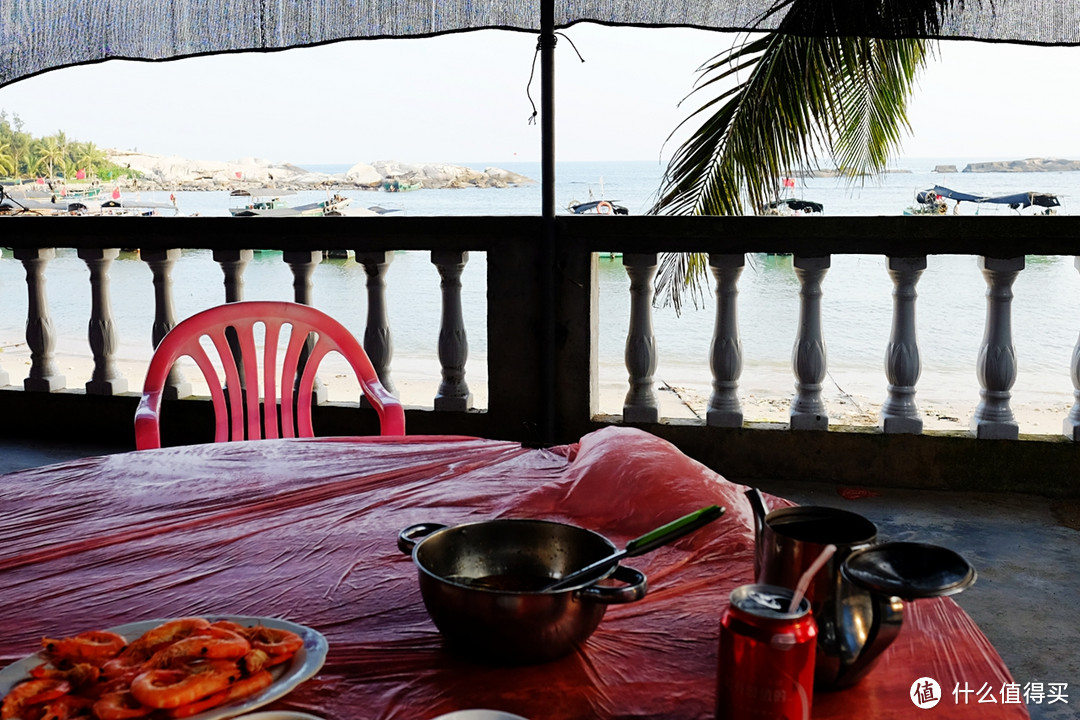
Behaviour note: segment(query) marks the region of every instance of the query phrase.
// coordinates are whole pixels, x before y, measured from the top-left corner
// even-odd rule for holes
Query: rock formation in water
[[[317,188],[340,188],[379,189],[386,180],[393,179],[434,189],[472,187],[508,187],[535,182],[529,178],[507,170],[491,167],[478,171],[467,167],[436,163],[410,164],[393,161],[378,161],[372,164],[356,163],[347,172],[332,174],[313,172],[289,163],[274,163],[258,158],[246,158],[230,162],[192,160],[174,156],[161,156],[134,152],[111,150],[106,153],[111,162],[139,173],[138,179],[130,181],[142,189],[195,190],[229,190],[268,186],[284,189],[301,190]]]
[[[938,165],[934,168],[933,172],[938,173],[955,173],[958,171],[956,165]]]
[[[1022,160],[969,163],[962,172],[969,173],[1008,172],[1049,172],[1076,171],[1080,170],[1080,161],[1076,161],[1053,158],[1031,158]]]

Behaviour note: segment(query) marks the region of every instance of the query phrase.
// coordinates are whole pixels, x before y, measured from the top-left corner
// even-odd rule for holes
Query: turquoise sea
[[[1013,409],[1028,408],[1038,427],[1021,427],[1021,432],[1057,432],[1074,396],[1068,367],[1080,327],[1080,276],[1073,257],[1032,257],[1014,285],[1013,326],[1020,373],[1013,391]],[[932,256],[918,286],[918,331],[924,365],[917,395],[921,406],[948,427],[965,426],[979,399],[975,365],[983,332],[986,287],[974,256]],[[827,399],[844,404],[843,412],[873,411],[886,395],[883,360],[891,324],[892,286],[882,256],[835,256],[823,285],[823,318],[829,365]],[[1064,214],[1080,202],[1080,173],[1038,173],[938,174],[931,171],[938,164],[964,164],[998,158],[898,160],[896,171],[860,185],[834,179],[798,179],[795,195],[823,203],[826,215],[898,215],[911,204],[916,192],[938,184],[971,193],[1003,194],[1031,190],[1058,194]],[[790,360],[798,319],[798,286],[789,257],[752,256],[740,280],[739,315],[745,358],[740,388],[748,401],[770,403],[782,413],[794,389]],[[440,310],[439,277],[426,252],[398,252],[388,275],[389,312],[393,333],[395,383],[438,383],[436,348]],[[658,383],[680,389],[682,398],[699,409],[709,393],[709,348],[713,322],[711,297],[705,307],[676,316],[670,308],[656,308],[654,322],[659,354]],[[395,216],[540,214],[540,183],[507,189],[422,190],[404,193],[347,190],[355,207],[381,206],[399,211],[384,217],[390,223]],[[559,208],[591,196],[621,202],[637,215],[650,207],[664,167],[650,162],[576,162],[557,165],[556,201]],[[133,364],[128,385],[137,389],[142,380],[138,365],[149,358],[153,300],[149,268],[134,255],[122,256],[112,267],[113,308],[120,336],[119,359]],[[601,411],[619,412],[625,390],[623,346],[628,320],[627,277],[619,259],[600,258]],[[47,290],[60,356],[89,356],[86,339],[90,303],[88,271],[72,250],[61,250],[47,269]],[[0,364],[18,383],[25,358],[26,289],[23,268],[6,250],[0,264]],[[315,302],[362,335],[366,312],[364,271],[352,259],[323,261],[314,276]],[[465,318],[470,350],[467,378],[481,408],[485,405],[487,340],[482,330],[487,304],[483,253],[472,253],[463,277]],[[177,312],[182,317],[222,301],[221,272],[206,250],[189,250],[174,272]],[[291,274],[278,253],[260,252],[247,270],[245,295],[249,299],[291,299]],[[226,215],[233,200],[224,192],[179,192],[181,214]],[[482,169],[494,165],[540,179],[539,163],[450,162]],[[296,204],[326,195],[313,190],[292,198]],[[343,172],[349,165],[306,167],[321,172]],[[68,377],[68,387],[81,387],[86,377]],[[979,214],[1003,211],[984,207]]]

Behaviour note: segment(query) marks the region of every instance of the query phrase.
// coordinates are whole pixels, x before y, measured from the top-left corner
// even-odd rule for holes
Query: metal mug
[[[844,561],[853,551],[873,545],[877,536],[877,527],[864,516],[837,508],[806,506],[782,508],[763,514],[764,505],[755,504],[756,533],[755,582],[794,589],[803,574],[828,544],[836,545],[837,550],[813,578],[806,592],[818,630],[815,670],[815,688],[824,690],[848,687],[858,682],[870,669],[883,650],[895,639],[902,625],[904,605],[900,598],[870,592],[850,582],[840,573]]]

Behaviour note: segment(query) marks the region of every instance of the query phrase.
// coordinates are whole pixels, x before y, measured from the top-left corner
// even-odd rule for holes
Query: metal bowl
[[[421,594],[429,615],[451,649],[482,661],[509,664],[537,664],[555,659],[576,650],[598,626],[609,604],[634,602],[647,594],[647,580],[641,572],[623,565],[563,590],[545,592],[542,588],[567,574],[616,552],[615,546],[603,536],[580,527],[544,520],[503,519],[448,527],[429,523],[410,526],[399,533],[398,548],[411,555],[418,571]],[[622,582],[622,586],[596,585],[606,577]]]

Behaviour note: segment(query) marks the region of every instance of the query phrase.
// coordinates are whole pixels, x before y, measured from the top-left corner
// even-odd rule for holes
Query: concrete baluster
[[[248,249],[240,250],[213,250],[213,258],[222,269],[226,303],[238,302],[244,300],[244,270],[253,257],[253,250]],[[226,336],[237,367],[241,388],[246,388],[245,372],[237,334],[233,328],[226,328]]]
[[[657,356],[652,319],[653,282],[657,269],[657,253],[623,253],[623,264],[630,279],[630,317],[624,356],[629,376],[629,389],[624,401],[623,418],[625,422],[659,422],[659,404],[653,387],[657,361]]]
[[[438,347],[438,352],[441,365],[442,380],[434,400],[434,410],[463,411],[473,408],[473,398],[465,379],[465,369],[468,352],[468,344],[463,318],[461,295],[461,276],[468,261],[468,252],[436,250],[431,252],[431,262],[435,264],[441,277],[442,309]]]
[[[226,304],[244,300],[244,271],[249,262],[253,259],[253,250],[249,249],[242,250],[213,250],[213,260],[218,263],[222,270],[224,277],[225,299]]]
[[[282,256],[284,261],[288,264],[293,274],[294,300],[298,303],[309,305],[313,305],[313,285],[312,278],[315,270],[323,258],[323,253],[320,249],[310,251],[284,251]],[[317,405],[326,401],[328,392],[324,383],[316,376],[313,388],[313,395],[312,402]],[[301,355],[301,360],[298,366],[298,373],[297,382],[299,382],[299,375],[314,344],[313,339],[309,338]]]
[[[394,251],[369,251],[355,250],[355,259],[363,265],[367,278],[367,319],[363,341],[364,348],[381,382],[388,392],[396,395],[396,389],[393,384],[390,373],[390,366],[393,353],[392,335],[387,312],[386,289],[385,276],[394,257]],[[371,406],[365,397],[361,401],[364,406]]]
[[[709,254],[709,263],[716,285],[715,295],[716,299],[715,324],[711,349],[712,391],[707,412],[707,425],[723,427],[742,427],[744,416],[738,396],[738,382],[742,369],[743,351],[739,332],[737,311],[738,281],[745,263],[745,256],[741,254]]]
[[[1011,329],[1012,284],[1026,263],[1023,256],[1006,259],[979,257],[979,265],[987,284],[987,309],[984,333],[977,364],[977,373],[981,387],[980,394],[981,400],[976,408],[971,424],[971,430],[978,438],[993,439],[1018,439],[1018,426],[1010,406],[1011,390],[1017,376],[1017,364]]]
[[[796,255],[793,259],[794,270],[800,282],[800,320],[792,360],[793,369],[796,379],[796,393],[791,403],[790,424],[792,430],[828,430],[829,420],[822,396],[822,383],[826,375],[827,367],[826,349],[821,318],[822,281],[831,264],[831,257],[804,257]]]
[[[56,335],[48,310],[44,272],[48,261],[55,257],[55,248],[14,248],[14,257],[22,262],[25,269],[28,294],[28,313],[26,329],[27,344],[31,352],[31,365],[28,377],[24,379],[24,389],[29,391],[52,392],[66,387],[66,378],[59,374],[53,353]]]
[[[123,378],[115,363],[115,354],[117,343],[117,334],[112,314],[109,287],[109,269],[113,260],[119,256],[119,249],[78,249],[78,255],[87,265],[90,275],[92,305],[88,329],[88,338],[94,361],[94,367],[91,378],[85,385],[87,394],[112,395],[126,392],[128,387],[127,379]]]
[[[885,353],[885,371],[889,384],[887,388],[888,396],[882,406],[880,416],[880,426],[885,433],[901,433],[920,434],[923,429],[923,421],[915,398],[917,382],[921,373],[921,362],[916,333],[916,285],[927,264],[926,256],[910,258],[888,257],[888,270],[894,285],[892,327],[890,339]]]
[[[1071,364],[1071,375],[1075,401],[1067,417],[1063,422],[1063,431],[1066,436],[1074,441],[1080,441],[1080,337],[1073,349]],[[1074,267],[1080,272],[1080,255],[1074,258]]]
[[[152,329],[152,340],[154,348],[158,346],[167,333],[176,325],[172,280],[172,271],[175,264],[181,257],[182,253],[181,249],[152,250],[142,250],[139,255],[151,270],[155,295],[155,317]],[[185,380],[180,368],[174,365],[169,373],[163,394],[164,399],[174,399],[192,395],[192,385]]]

